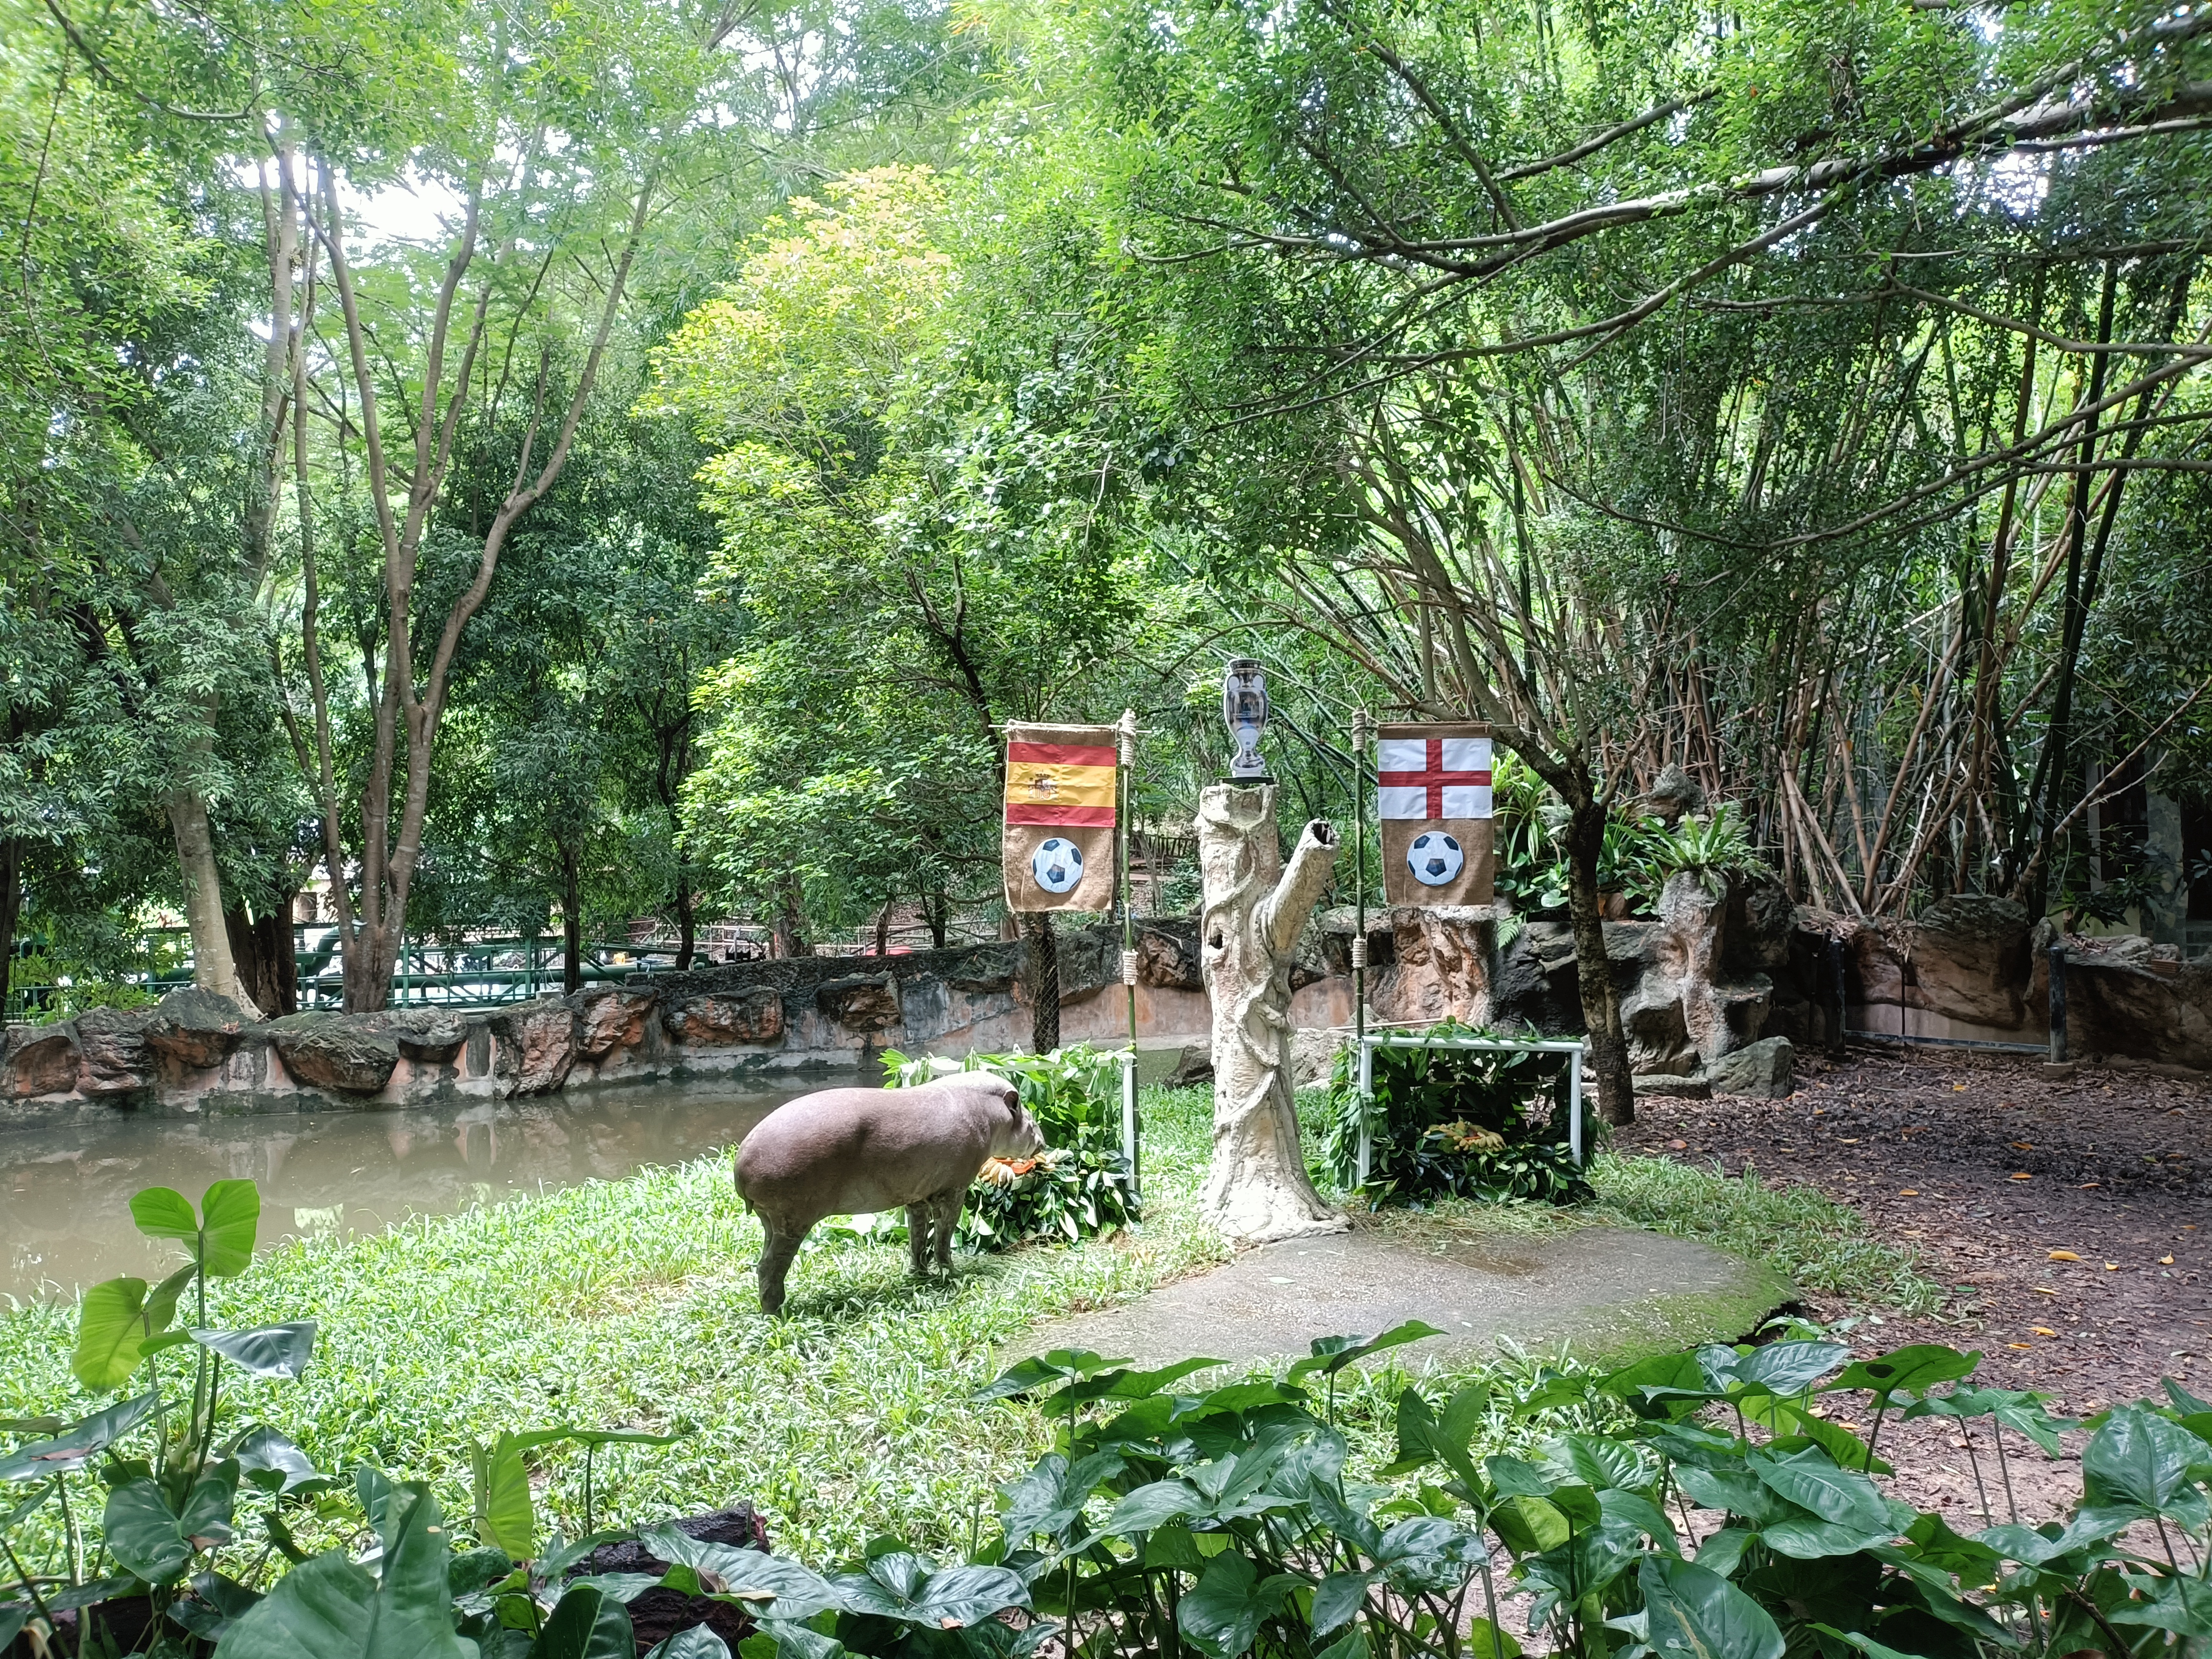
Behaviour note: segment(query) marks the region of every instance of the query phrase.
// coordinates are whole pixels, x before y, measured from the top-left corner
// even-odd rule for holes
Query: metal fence
[[[482,935],[453,939],[404,939],[392,986],[391,1006],[484,1007],[523,1001],[563,987],[562,942],[557,935]],[[114,977],[94,981],[42,973],[46,959],[38,940],[26,940],[15,953],[5,1008],[9,1022],[38,1022],[76,1006],[90,991],[96,1000],[154,1000],[193,980],[193,967],[186,928],[155,928],[144,932],[132,966]],[[294,927],[295,978],[299,1009],[338,1008],[343,1003],[343,962],[334,927],[310,923]],[[678,951],[675,940],[651,938],[590,943],[581,951],[584,982],[604,982],[674,969]],[[703,929],[697,959],[700,964],[765,953],[765,945],[733,936],[709,942]]]

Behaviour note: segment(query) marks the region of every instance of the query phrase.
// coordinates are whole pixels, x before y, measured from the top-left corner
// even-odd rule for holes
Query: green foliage
[[[1038,1158],[1011,1164],[994,1159],[970,1189],[957,1230],[962,1242],[977,1249],[1002,1249],[1028,1240],[1075,1241],[1127,1225],[1141,1214],[1133,1174],[1120,1150],[1121,1064],[1116,1053],[1077,1045],[1039,1055],[1017,1053],[969,1055],[963,1061],[886,1051],[882,1059],[890,1087],[907,1087],[963,1071],[987,1071],[1013,1082],[1048,1144]]]
[[[1562,1081],[1566,1056],[1555,1054],[1385,1047],[1373,1051],[1371,1103],[1361,1101],[1357,1052],[1340,1051],[1332,1074],[1322,1152],[1339,1186],[1364,1194],[1372,1206],[1422,1204],[1444,1198],[1578,1203],[1594,1195],[1567,1146]],[[1447,1019],[1423,1035],[1443,1038],[1498,1038],[1496,1031]],[[1557,1112],[1542,1124],[1531,1121],[1528,1108],[1547,1089],[1561,1097]],[[1357,1171],[1363,1121],[1372,1141],[1368,1178],[1363,1186]]]

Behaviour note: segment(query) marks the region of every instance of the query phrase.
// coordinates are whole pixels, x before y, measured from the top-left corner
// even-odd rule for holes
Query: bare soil
[[[1922,1340],[1983,1350],[1982,1383],[2051,1394],[2054,1409],[2081,1417],[2119,1401],[2160,1395],[2162,1376],[2212,1395],[2212,1089],[2203,1083],[2084,1065],[2068,1074],[2029,1057],[1943,1050],[1876,1050],[1869,1044],[1837,1063],[1801,1055],[1797,1093],[1783,1101],[1639,1099],[1636,1125],[1613,1132],[1614,1147],[1820,1188],[1859,1211],[1871,1232],[1919,1251],[1925,1273],[1954,1291],[1936,1316],[1919,1318],[1808,1296],[1815,1317],[1858,1321],[1842,1337],[1864,1355]],[[2043,1517],[2063,1511],[2078,1493],[2078,1468],[2051,1463],[2017,1435],[2005,1436],[2002,1468],[1985,1421],[1966,1437],[1954,1422],[1924,1419],[1883,1427],[1881,1451],[1900,1466],[1898,1495],[1928,1506],[2007,1514],[2007,1474],[2021,1513]]]

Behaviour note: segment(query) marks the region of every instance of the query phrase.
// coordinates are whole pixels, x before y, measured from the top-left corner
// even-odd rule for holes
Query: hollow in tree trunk
[[[242,903],[226,911],[224,920],[235,969],[246,991],[264,1014],[272,1018],[298,1012],[295,939],[289,895],[279,910],[255,916]]]
[[[1030,912],[1021,917],[1022,934],[1027,948],[1024,954],[1024,971],[1032,1008],[1032,1052],[1048,1054],[1060,1046],[1060,983],[1051,912]]]
[[[1212,1054],[1215,1074],[1213,1146],[1200,1201],[1200,1212],[1227,1237],[1254,1243],[1344,1228],[1346,1222],[1322,1202],[1306,1173],[1291,1091],[1290,978],[1297,942],[1321,895],[1341,846],[1334,828],[1322,820],[1309,823],[1285,869],[1277,839],[1274,787],[1215,785],[1203,791],[1197,822],[1202,881],[1201,971],[1212,1010]]]
[[[1601,802],[1588,802],[1573,807],[1565,838],[1568,867],[1570,920],[1576,952],[1578,987],[1591,1065],[1598,1084],[1598,1110],[1608,1124],[1625,1125],[1634,1122],[1634,1097],[1626,1037],[1603,934],[1602,900],[1598,884],[1598,866],[1608,811]]]

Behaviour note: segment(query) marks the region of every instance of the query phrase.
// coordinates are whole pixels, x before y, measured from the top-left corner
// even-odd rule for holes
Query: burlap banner
[[[1493,899],[1492,738],[1487,723],[1381,724],[1377,777],[1385,890],[1389,904],[1415,906],[1485,906]]]
[[[1117,732],[1112,726],[1008,724],[1002,869],[1008,908],[1016,912],[1063,910],[1097,913],[1112,909],[1115,873],[1115,843]]]

